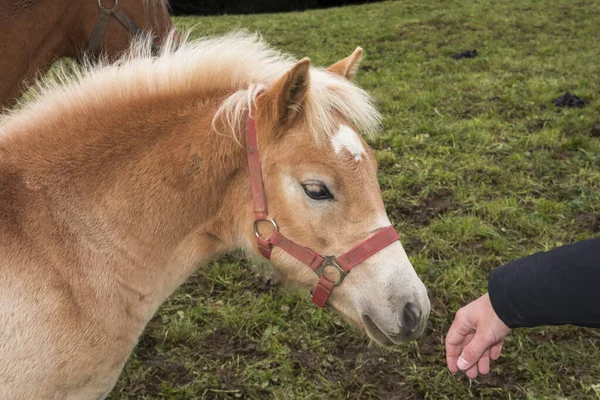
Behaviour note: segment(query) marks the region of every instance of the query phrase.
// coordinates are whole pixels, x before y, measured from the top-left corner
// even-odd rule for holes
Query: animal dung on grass
[[[582,99],[576,95],[571,94],[570,92],[566,92],[565,94],[556,98],[551,101],[557,107],[580,108],[586,105],[586,101]]]
[[[466,50],[459,53],[453,54],[451,57],[454,59],[470,58],[474,58],[478,56],[478,54],[477,50],[473,49],[474,50]]]

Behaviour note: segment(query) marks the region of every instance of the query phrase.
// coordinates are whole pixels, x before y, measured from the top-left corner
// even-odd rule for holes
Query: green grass
[[[309,56],[316,65],[327,65],[347,55],[359,44],[367,53],[356,81],[374,95],[384,116],[383,133],[371,142],[381,163],[380,181],[387,209],[420,276],[428,287],[433,309],[426,334],[416,342],[390,349],[373,345],[360,333],[345,324],[335,313],[313,307],[306,294],[266,285],[247,262],[232,254],[203,268],[167,301],[145,331],[110,399],[274,398],[279,399],[349,399],[368,398],[397,399],[583,399],[600,398],[600,334],[594,330],[569,327],[518,330],[509,336],[502,355],[489,376],[470,381],[462,375],[452,376],[445,368],[443,339],[457,309],[485,292],[489,271],[520,256],[598,235],[600,224],[600,3],[590,0],[401,1],[296,13],[175,19],[180,28],[193,26],[195,35],[221,33],[237,27],[260,31],[271,45],[299,57]],[[550,101],[568,90],[584,98],[589,104],[581,109],[557,109]],[[454,60],[451,54],[467,49],[478,49],[479,58]]]

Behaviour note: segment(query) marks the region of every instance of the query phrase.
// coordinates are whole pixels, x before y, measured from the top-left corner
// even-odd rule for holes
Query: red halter
[[[254,231],[260,252],[265,258],[270,259],[273,246],[278,246],[289,254],[310,267],[320,277],[312,297],[313,302],[320,307],[324,307],[333,289],[341,284],[350,270],[368,258],[399,239],[399,236],[391,225],[379,231],[339,257],[331,256],[322,256],[310,249],[297,244],[280,233],[275,221],[267,218],[268,210],[262,175],[257,138],[257,133],[254,121],[250,116],[247,120],[246,142],[251,190],[255,216]],[[273,225],[274,230],[269,238],[263,238],[258,231],[258,224],[264,221]],[[327,267],[335,268],[340,275],[336,282],[325,277],[324,272]]]

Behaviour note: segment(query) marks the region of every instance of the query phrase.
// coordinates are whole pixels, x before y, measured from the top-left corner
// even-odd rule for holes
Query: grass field
[[[600,234],[600,3],[593,0],[513,1],[429,0],[419,2],[405,0],[298,13],[175,19],[179,28],[193,27],[194,35],[223,33],[236,27],[259,31],[272,45],[299,58],[307,56],[317,65],[327,65],[349,54],[359,44],[367,53],[356,81],[374,95],[384,116],[382,135],[371,141],[380,162],[380,181],[388,212],[419,275],[428,287],[433,310],[426,334],[416,342],[390,349],[376,346],[332,312],[313,307],[307,294],[270,284],[235,253],[204,267],[167,301],[148,326],[110,398],[115,399],[226,399],[230,398],[323,399],[379,398],[384,399],[600,399],[600,331],[570,327],[517,330],[508,338],[502,357],[494,363],[491,375],[471,381],[462,375],[452,376],[445,368],[443,339],[457,309],[486,291],[488,273],[495,267],[521,256]],[[588,102],[584,108],[563,109],[555,107],[550,100],[570,90]],[[451,54],[477,48],[478,58],[453,60]]]

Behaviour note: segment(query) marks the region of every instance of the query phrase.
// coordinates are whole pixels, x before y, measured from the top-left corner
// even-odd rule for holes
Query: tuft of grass
[[[520,256],[598,235],[600,228],[600,46],[600,3],[590,0],[422,1],[399,0],[357,6],[281,14],[176,18],[177,27],[193,29],[193,36],[222,33],[238,27],[260,32],[274,46],[300,58],[308,55],[315,64],[326,66],[350,54],[356,46],[364,47],[366,55],[357,77],[358,83],[374,95],[384,116],[384,133],[370,141],[380,162],[379,177],[387,210],[415,267],[428,288],[433,307],[427,333],[416,342],[396,348],[379,348],[331,312],[315,308],[304,293],[265,284],[245,261],[231,255],[204,267],[166,302],[148,326],[110,398],[115,399],[233,399],[237,398],[318,399],[476,399],[600,399],[599,331],[570,327],[550,327],[516,331],[508,338],[501,359],[494,363],[491,375],[473,380],[449,374],[445,368],[443,339],[457,309],[485,292],[490,270]],[[589,104],[579,109],[558,109],[550,101],[566,91],[579,95]],[[456,60],[450,56],[466,49],[478,49],[477,58]]]

